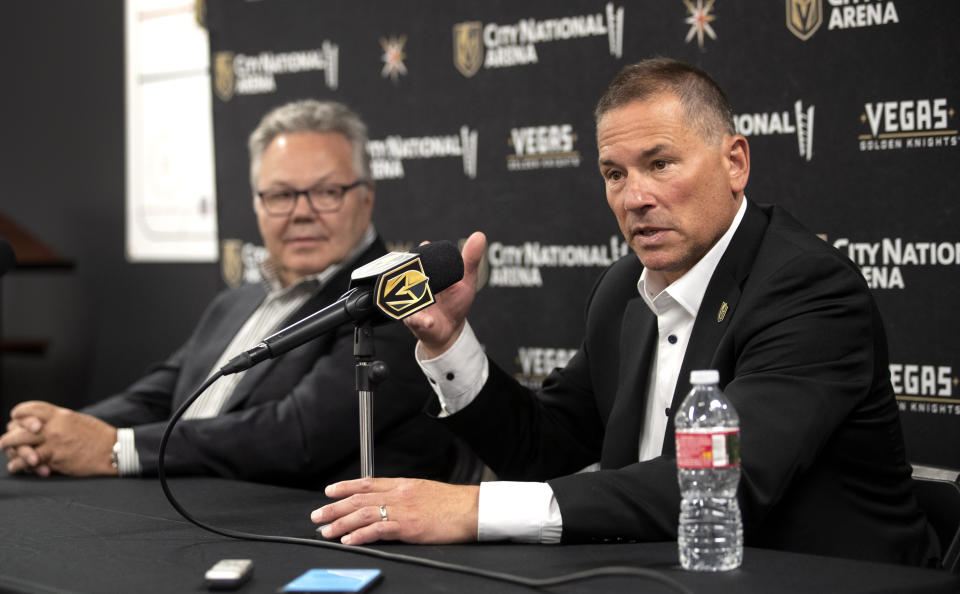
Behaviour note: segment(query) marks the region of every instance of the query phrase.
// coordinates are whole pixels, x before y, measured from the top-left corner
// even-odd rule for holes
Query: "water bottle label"
[[[691,469],[722,468],[740,465],[739,442],[739,431],[734,429],[708,432],[676,432],[677,464],[678,468]]]

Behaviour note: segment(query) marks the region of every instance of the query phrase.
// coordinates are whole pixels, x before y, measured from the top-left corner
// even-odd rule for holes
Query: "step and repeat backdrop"
[[[470,319],[491,356],[520,380],[534,386],[555,366],[563,365],[580,343],[586,294],[602,269],[628,251],[606,202],[598,167],[592,106],[621,66],[659,54],[701,65],[723,86],[735,107],[737,129],[750,140],[753,170],[746,194],[753,201],[780,203],[859,266],[885,317],[890,343],[890,372],[903,417],[911,460],[960,467],[960,282],[960,242],[958,202],[960,76],[959,3],[954,0],[696,0],[381,2],[346,0],[207,0],[206,20],[210,36],[219,225],[224,279],[229,284],[251,279],[262,253],[251,205],[246,137],[269,108],[306,96],[343,101],[368,122],[376,188],[375,225],[393,249],[408,249],[423,240],[462,240],[475,230],[486,232],[489,243],[481,290]]]

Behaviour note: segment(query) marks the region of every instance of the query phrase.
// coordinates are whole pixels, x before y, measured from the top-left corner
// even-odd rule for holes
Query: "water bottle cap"
[[[692,370],[690,376],[690,383],[694,385],[711,384],[719,383],[719,371],[711,369],[709,370]]]

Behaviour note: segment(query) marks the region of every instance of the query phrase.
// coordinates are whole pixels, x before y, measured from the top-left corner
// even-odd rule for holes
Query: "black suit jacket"
[[[742,476],[739,492],[746,545],[894,562],[923,563],[936,554],[924,517],[914,499],[896,403],[889,382],[886,338],[878,311],[860,273],[848,259],[803,228],[781,208],[751,204],[708,285],[686,351],[673,400],[661,457],[638,464],[637,459],[650,371],[657,335],[656,318],[639,296],[636,284],[643,267],[634,254],[623,258],[607,270],[595,286],[587,307],[586,338],[566,368],[553,371],[537,394],[525,390],[495,366],[479,397],[462,411],[445,419],[503,479],[549,480],[561,510],[564,542],[605,539],[665,540],[676,539],[680,496],[676,473],[673,415],[689,388],[687,379],[692,369],[718,369],[722,387],[741,418]],[[599,459],[602,469],[596,473],[569,474]],[[489,422],[500,425],[491,433]]]
[[[321,487],[335,480],[360,477],[358,396],[354,384],[353,325],[347,325],[248,370],[233,392],[219,417],[179,421],[168,443],[165,459],[168,474],[206,474],[302,487]],[[217,359],[267,294],[261,284],[251,284],[219,294],[206,310],[192,335],[177,352],[125,391],[83,410],[118,427],[132,427],[144,474],[156,474],[159,440],[170,416],[208,376]],[[375,474],[448,479],[457,455],[449,432],[421,412],[432,392],[414,360],[414,337],[399,323],[375,328],[375,356],[389,365],[390,377],[375,389],[373,404]],[[350,269],[343,269],[283,325],[294,322],[332,303],[348,288]],[[379,238],[353,265],[358,266],[387,253]]]

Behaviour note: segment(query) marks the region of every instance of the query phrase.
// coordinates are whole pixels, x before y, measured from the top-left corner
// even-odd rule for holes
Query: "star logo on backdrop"
[[[407,39],[406,34],[398,37],[381,38],[380,43],[383,50],[382,58],[384,65],[381,72],[381,76],[385,78],[389,77],[396,83],[401,75],[407,75],[407,69],[403,62],[405,57],[404,46]]]
[[[684,41],[688,42],[695,36],[697,37],[698,45],[701,50],[704,48],[704,38],[705,34],[713,40],[717,40],[717,36],[710,23],[716,19],[715,15],[710,14],[714,4],[714,0],[708,0],[704,6],[704,0],[696,0],[696,6],[689,0],[683,0],[689,14],[689,16],[685,19],[685,23],[691,26]]]

